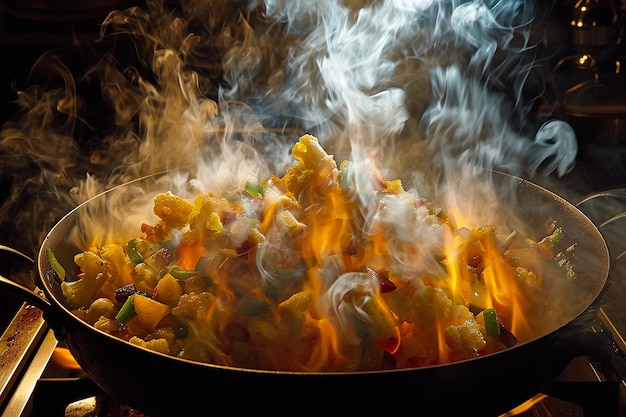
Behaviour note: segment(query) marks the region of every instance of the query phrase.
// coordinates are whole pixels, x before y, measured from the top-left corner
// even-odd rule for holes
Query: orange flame
[[[519,415],[529,410],[548,396],[540,393],[535,395],[535,396],[523,403],[506,413],[501,415],[500,417],[510,417]]]
[[[467,266],[468,261],[466,244],[460,235],[454,235],[451,239],[445,246],[446,265],[448,273],[448,278],[445,284],[452,297],[453,301],[459,304],[468,304],[470,296],[470,285],[472,278]]]
[[[507,263],[497,251],[492,233],[486,235],[481,241],[485,248],[485,267],[482,275],[491,296],[491,299],[499,315],[509,322],[508,326],[511,331],[518,336],[529,334],[528,322],[525,319],[526,301],[520,287],[520,283],[516,276],[514,268]]]
[[[317,203],[310,205],[309,210],[302,219],[303,223],[308,224],[307,231],[308,238],[302,240],[302,252],[304,259],[308,260],[308,275],[313,278],[307,281],[306,287],[313,295],[313,299],[319,299],[322,293],[327,290],[323,286],[323,280],[316,278],[322,265],[331,257],[340,257],[346,269],[350,271],[350,223],[351,213],[347,210],[348,204],[344,194],[333,181],[331,188],[323,187],[324,178],[319,178],[320,184],[302,191],[309,194],[301,197]],[[314,321],[319,333],[317,343],[305,367],[310,370],[318,370],[333,364],[329,358],[342,356],[342,348],[337,330],[330,320],[326,317],[315,320],[308,318]]]
[[[65,369],[73,370],[77,370],[81,369],[80,365],[76,361],[71,353],[68,348],[57,346],[52,353],[51,362]]]
[[[305,257],[314,258],[319,265],[329,256],[336,255],[348,255],[350,240],[350,222],[351,214],[347,209],[348,204],[343,193],[337,185],[325,192],[323,196],[312,197],[312,200],[322,201],[322,203],[311,206],[310,211],[302,222],[309,224],[309,234],[315,238],[306,239],[306,247],[304,248]]]
[[[336,329],[326,317],[316,321],[314,325],[319,329],[319,340],[314,347],[309,359],[306,364],[305,368],[309,370],[317,370],[322,369],[328,366],[328,364],[334,362],[330,359],[337,356],[340,352],[339,339]]]
[[[196,266],[199,259],[203,253],[203,249],[201,245],[195,244],[182,243],[177,246],[178,262],[179,266],[183,269],[189,270],[193,270]]]
[[[444,335],[445,326],[439,318],[438,318],[436,322],[437,339],[438,357],[438,363],[445,363],[450,362],[450,351],[447,347]]]
[[[424,200],[404,191],[399,181],[387,181],[368,165],[342,165],[342,171],[312,137],[303,137],[293,152],[299,162],[288,170],[284,177],[269,179],[260,195],[247,190],[234,200],[208,195],[195,198],[193,207],[167,194],[158,213],[169,217],[182,207],[187,215],[188,231],[179,236],[177,266],[192,271],[203,255],[201,273],[185,273],[170,290],[181,299],[171,312],[188,327],[191,334],[175,346],[177,356],[222,364],[267,369],[318,371],[342,371],[421,366],[454,362],[486,354],[514,345],[517,335],[526,340],[530,334],[522,312],[527,306],[524,278],[532,273],[524,268],[543,257],[541,243],[501,238],[491,226],[473,228],[474,212],[454,205],[449,216],[427,207]],[[170,230],[165,220],[147,231]],[[498,317],[483,312],[494,306]]]

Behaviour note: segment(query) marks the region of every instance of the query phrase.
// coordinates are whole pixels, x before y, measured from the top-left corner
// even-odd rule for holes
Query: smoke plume
[[[401,177],[409,189],[459,172],[460,166],[503,170],[526,176],[564,174],[571,168],[577,147],[570,127],[554,121],[537,128],[529,117],[534,102],[525,94],[526,82],[538,65],[532,31],[535,14],[531,1],[429,0],[260,1],[186,0],[173,4],[150,0],[145,7],[114,11],[102,22],[100,39],[92,44],[77,43],[45,54],[34,64],[28,84],[15,93],[20,112],[3,126],[0,136],[0,169],[11,186],[0,212],[4,243],[34,256],[45,233],[65,212],[102,191],[138,177],[174,168],[186,168],[193,188],[206,190],[245,178],[281,174],[291,161],[289,150],[302,132],[314,134],[336,159],[373,160],[389,178]]]

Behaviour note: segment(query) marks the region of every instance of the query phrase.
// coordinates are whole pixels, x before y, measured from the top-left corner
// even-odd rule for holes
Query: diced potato
[[[142,326],[148,331],[153,332],[163,317],[170,313],[171,309],[168,305],[162,303],[145,296],[138,294],[136,294],[134,298],[134,306],[137,317]]]
[[[139,320],[137,316],[128,321],[125,325],[129,337],[137,336],[140,337],[144,337],[148,334],[148,330],[144,328],[144,327]]]
[[[155,300],[171,307],[175,307],[183,293],[182,288],[180,284],[172,275],[168,273],[162,278],[157,283],[155,292],[154,296]]]
[[[487,287],[483,281],[476,280],[471,283],[471,289],[469,303],[469,309],[475,313],[477,313],[481,311],[490,306],[491,302],[490,295],[488,291]]]

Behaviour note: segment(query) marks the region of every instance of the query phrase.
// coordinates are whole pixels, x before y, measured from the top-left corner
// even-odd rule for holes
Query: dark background
[[[81,1],[76,0],[58,1],[36,0],[0,0],[0,125],[14,117],[19,110],[16,104],[17,92],[24,89],[29,85],[38,81],[31,78],[30,71],[37,59],[45,52],[55,50],[65,50],[78,43],[91,43],[99,36],[100,24],[110,11],[142,4],[138,1],[125,0]],[[26,264],[13,261],[17,258],[0,251],[0,274],[6,276],[18,274],[25,269]],[[0,303],[0,328],[4,328],[22,302],[10,297],[3,297]],[[4,164],[0,160],[0,205],[4,202],[9,191],[11,176],[4,172]],[[7,244],[6,231],[0,228],[0,245]]]
[[[16,107],[13,103],[16,96],[16,91],[24,88],[28,83],[30,69],[41,54],[56,48],[66,48],[77,43],[91,42],[99,36],[99,25],[110,11],[140,5],[142,1],[124,0],[84,1],[76,0],[57,1],[51,0],[0,0],[0,107],[1,123],[7,120],[16,112]]]

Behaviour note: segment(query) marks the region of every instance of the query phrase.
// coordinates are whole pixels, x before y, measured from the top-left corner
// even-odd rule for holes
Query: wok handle
[[[37,308],[45,313],[49,312],[51,308],[51,304],[44,298],[35,292],[26,287],[11,280],[1,275],[0,276],[0,291],[5,292]],[[12,248],[0,244],[0,251],[5,252],[13,256],[22,261],[32,264],[34,264],[34,260],[21,252]]]

